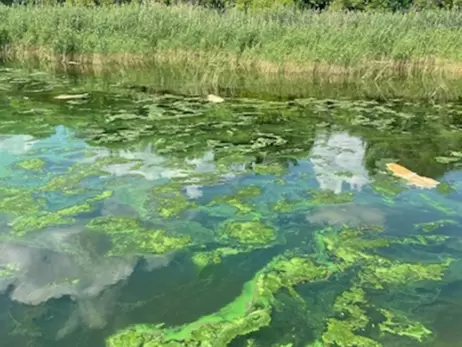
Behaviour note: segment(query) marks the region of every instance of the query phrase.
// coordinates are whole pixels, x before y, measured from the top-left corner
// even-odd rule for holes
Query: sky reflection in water
[[[104,346],[107,338],[133,324],[153,323],[172,327],[190,323],[220,310],[241,294],[243,286],[278,255],[311,257],[331,270],[326,282],[294,285],[297,295],[305,304],[297,308],[291,290],[275,291],[271,325],[232,339],[231,346],[320,346],[321,341],[334,341],[340,346],[344,346],[332,333],[332,325],[362,313],[354,301],[340,314],[333,305],[335,298],[350,290],[360,275],[368,299],[369,311],[375,309],[367,323],[348,332],[368,339],[363,346],[372,346],[373,339],[384,346],[456,346],[461,337],[455,322],[462,317],[460,252],[461,172],[454,166],[435,178],[451,185],[450,193],[412,188],[388,175],[378,163],[373,170],[365,166],[371,151],[379,149],[376,160],[387,159],[395,139],[391,136],[384,140],[367,133],[365,137],[340,125],[316,129],[308,149],[304,139],[291,138],[291,148],[276,155],[267,149],[283,137],[260,134],[252,144],[253,153],[235,150],[248,145],[239,141],[240,133],[233,128],[226,148],[201,143],[202,151],[179,154],[180,148],[158,150],[165,141],[162,137],[136,141],[114,147],[92,144],[81,129],[58,124],[51,135],[40,137],[16,131],[0,133],[0,224],[1,230],[0,251],[0,337],[7,346]],[[434,264],[453,259],[444,268],[444,276],[440,281],[430,274],[410,289],[392,277],[381,292],[372,267],[362,269],[373,257],[371,253],[400,263]],[[348,227],[367,230],[359,240],[374,238],[376,228],[383,229],[381,238],[398,240],[392,244],[363,253],[361,261],[343,258],[343,263],[334,261],[329,253],[331,236]],[[207,129],[198,123],[195,128],[201,140],[207,140]],[[286,130],[270,126],[290,138],[294,126],[289,122]],[[395,316],[389,324],[383,323],[390,311],[397,315],[398,309],[403,316]],[[369,139],[378,140],[379,145],[372,149]],[[295,154],[298,140],[301,144],[301,154]],[[342,260],[340,250],[334,255]],[[385,271],[383,276],[396,276]]]

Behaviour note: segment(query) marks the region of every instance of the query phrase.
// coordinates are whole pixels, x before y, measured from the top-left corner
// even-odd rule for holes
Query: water
[[[458,323],[462,315],[461,219],[462,103],[433,104],[398,101],[300,99],[274,102],[251,99],[228,99],[222,104],[208,103],[205,97],[142,93],[119,85],[100,87],[58,76],[4,69],[0,74],[0,244],[0,338],[4,346],[175,346],[317,346],[459,346],[462,339]],[[384,165],[395,161],[422,175],[441,181],[436,189],[416,188],[392,176]],[[89,92],[89,98],[64,101],[53,98],[59,94]]]

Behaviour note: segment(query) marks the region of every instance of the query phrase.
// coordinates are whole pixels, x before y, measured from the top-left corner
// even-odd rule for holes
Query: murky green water
[[[462,310],[462,170],[462,104],[419,104],[398,100],[385,101],[300,99],[274,102],[231,98],[220,104],[209,103],[205,97],[144,93],[118,85],[92,88],[68,78],[3,69],[0,74],[0,336],[3,346],[85,347],[192,346],[272,347],[369,346],[460,346]],[[436,189],[419,189],[391,176],[384,166],[392,161],[441,182]],[[89,92],[88,98],[67,101],[54,99],[58,94]]]

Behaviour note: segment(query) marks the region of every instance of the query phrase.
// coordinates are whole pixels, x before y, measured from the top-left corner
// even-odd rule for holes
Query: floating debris
[[[434,188],[440,183],[433,179],[427,177],[421,176],[398,164],[394,163],[387,163],[387,169],[391,171],[394,176],[401,178],[408,182],[410,184],[416,186],[420,188]]]
[[[224,102],[224,99],[218,96],[211,94],[210,93],[207,97],[207,99],[209,102],[216,103],[220,103]]]
[[[83,93],[85,94],[62,94],[55,97],[55,99],[60,100],[78,100],[85,99],[89,97],[89,94],[87,93]]]

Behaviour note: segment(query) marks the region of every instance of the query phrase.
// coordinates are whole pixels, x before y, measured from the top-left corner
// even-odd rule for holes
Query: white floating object
[[[211,94],[210,93],[207,97],[207,100],[214,103],[220,103],[224,102],[224,99],[218,96]]]
[[[87,93],[83,93],[85,94],[62,94],[55,97],[55,99],[60,100],[75,100],[84,99],[89,97],[89,94]]]

